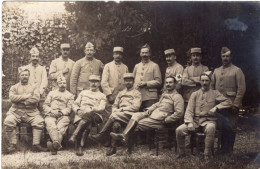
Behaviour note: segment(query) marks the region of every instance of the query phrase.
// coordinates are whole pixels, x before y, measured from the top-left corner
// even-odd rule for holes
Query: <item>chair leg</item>
[[[195,137],[196,141],[196,155],[199,155],[200,151],[199,142],[200,141],[199,136],[195,136],[196,138]]]
[[[156,140],[156,156],[160,155],[159,154],[159,138],[158,133],[155,138]]]

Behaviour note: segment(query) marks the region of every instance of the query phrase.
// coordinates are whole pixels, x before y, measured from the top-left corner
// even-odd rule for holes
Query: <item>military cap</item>
[[[150,50],[150,47],[147,43],[140,48],[149,48]]]
[[[173,49],[168,49],[164,51],[164,54],[167,55],[171,54],[175,54],[175,50]]]
[[[222,47],[221,50],[221,55],[227,55],[231,54],[231,50],[230,49],[226,47]]]
[[[94,48],[94,46],[91,42],[87,42],[87,45],[86,43],[85,48]]]
[[[176,77],[172,75],[168,75],[165,79],[169,78],[173,78],[175,83],[176,81],[177,83],[177,81]]]
[[[34,47],[30,50],[30,54],[33,55],[39,55],[39,52],[37,48],[35,47]]]
[[[121,47],[117,46],[119,47],[114,47],[113,52],[122,52],[123,54],[124,50],[123,47]]]
[[[66,81],[65,77],[61,74],[57,77],[57,83],[65,81],[66,83]]]
[[[123,76],[124,79],[129,78],[133,78],[134,79],[135,78],[133,73],[125,73]]]
[[[100,76],[96,75],[90,75],[89,77],[89,81],[100,81]]]
[[[176,81],[181,81],[182,79],[182,75],[181,74],[177,74],[175,77]]]
[[[207,76],[211,81],[212,71],[205,71],[207,72],[203,72],[200,76],[200,77],[203,76]]]
[[[68,43],[62,43],[60,47],[61,49],[66,48],[70,48],[70,44]]]
[[[18,68],[18,74],[20,74],[25,71],[28,71],[30,73],[29,69],[25,66],[22,66]]]
[[[194,53],[201,53],[201,48],[191,48],[191,54]]]

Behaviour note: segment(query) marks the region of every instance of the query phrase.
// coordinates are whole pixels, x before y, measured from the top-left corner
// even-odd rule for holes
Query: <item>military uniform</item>
[[[143,88],[139,88],[139,92],[140,91],[142,95],[142,100],[143,104],[141,107],[145,108],[150,106],[158,100],[158,88],[160,88],[162,82],[161,77],[161,73],[158,64],[155,63],[149,60],[149,62],[147,63],[141,62],[136,65],[135,66],[133,73],[135,77],[135,81],[134,86],[137,90],[138,89],[137,85],[141,82],[146,82],[147,84],[147,86]]]
[[[66,90],[62,92],[57,89],[55,91],[51,91],[48,95],[43,106],[44,111],[45,115],[45,119],[46,127],[50,136],[52,141],[54,142],[56,141],[60,143],[62,142],[63,135],[64,135],[67,129],[70,122],[70,120],[69,116],[71,112],[72,108],[72,105],[74,101],[74,97],[71,93]],[[62,115],[58,118],[52,116],[50,113],[56,110],[60,111]]]
[[[186,103],[188,102],[190,97],[192,93],[200,89],[201,87],[200,83],[199,85],[200,80],[200,76],[203,72],[208,71],[208,67],[201,64],[200,64],[197,66],[193,65],[186,67],[183,73],[182,79],[183,95],[184,100]],[[190,78],[193,78],[193,80],[190,80]]]
[[[139,111],[140,106],[142,101],[141,93],[137,90],[132,88],[132,89],[129,90],[125,89],[123,91],[119,92],[118,96],[116,98],[115,102],[112,107],[112,113],[110,116],[110,118],[126,123],[129,121],[134,113]]]
[[[195,129],[200,129],[201,127],[205,134],[206,132],[205,145],[205,155],[210,155],[210,149],[212,145],[213,143],[214,145],[214,139],[216,127],[216,121],[217,119],[214,113],[215,113],[217,109],[221,109],[230,107],[231,105],[231,100],[225,97],[218,91],[209,89],[208,91],[203,91],[201,88],[199,91],[193,92],[190,98],[184,117],[184,123],[186,124],[183,124],[176,129],[176,135],[177,143],[179,150],[179,154],[184,154],[185,144],[185,136],[189,135],[188,128],[188,124],[192,122]],[[207,112],[207,115],[203,116],[199,116],[200,112]],[[211,112],[214,114],[209,114],[209,112]]]
[[[28,65],[24,67],[27,68],[30,72],[29,83],[30,83],[37,86],[41,95],[43,94],[48,85],[47,71],[46,71],[45,67],[42,66],[38,64],[37,66],[34,66],[31,64]]]
[[[135,113],[132,117],[132,119],[138,122],[138,124],[136,128],[142,131],[144,131],[157,128],[163,128],[165,123],[171,123],[176,122],[182,118],[184,113],[184,102],[182,97],[175,89],[174,91],[170,93],[164,92],[161,97],[159,101],[148,108],[148,112],[152,112],[150,115],[145,112]]]
[[[232,100],[232,105],[238,108],[242,106],[242,100],[246,89],[245,78],[243,73],[241,69],[236,66],[232,64],[231,63],[228,67],[224,67],[222,66],[216,69],[215,70],[213,74],[212,83],[212,89],[216,89],[222,93],[223,95]],[[220,127],[224,130],[226,131],[221,135],[223,136],[222,141],[222,150],[225,152],[232,152],[235,140],[236,132],[235,134],[236,125],[238,118],[238,112],[234,112],[231,110],[224,111],[223,112],[220,117],[221,121]]]
[[[57,85],[57,78],[59,75],[63,75],[65,77],[67,85],[67,90],[70,91],[70,78],[73,67],[75,63],[75,62],[68,58],[68,60],[66,61],[63,60],[61,55],[60,57],[52,61],[50,66],[49,73],[49,78],[53,81],[52,84],[52,90],[54,90],[58,88]],[[66,68],[68,68],[69,71],[67,73],[63,74],[62,71]]]
[[[73,94],[78,96],[81,91],[84,90],[89,89],[89,76],[92,75],[101,75],[104,66],[103,63],[99,60],[94,58],[91,61],[86,59],[86,57],[83,58],[77,61],[76,62],[73,67],[70,79],[70,92]]]
[[[124,85],[123,74],[127,73],[128,71],[128,67],[124,64],[122,63],[118,64],[114,61],[111,62],[106,64],[103,71],[102,77],[101,86],[103,90],[103,93],[107,96],[111,94],[115,97],[114,98],[117,96],[118,92],[123,90],[125,86]]]
[[[9,99],[11,100],[12,104],[12,105],[8,112],[7,111],[7,116],[4,122],[9,139],[10,143],[15,145],[17,143],[16,134],[15,128],[16,128],[17,123],[25,122],[30,124],[33,128],[33,145],[39,145],[41,136],[42,130],[44,126],[44,121],[38,109],[37,108],[37,104],[40,100],[40,96],[39,91],[36,85],[29,84],[25,85],[18,83],[10,88],[9,95]],[[24,95],[31,94],[31,97],[30,97],[26,99]]]

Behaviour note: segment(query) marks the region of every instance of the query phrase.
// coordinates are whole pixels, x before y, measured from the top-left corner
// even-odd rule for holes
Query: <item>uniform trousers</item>
[[[45,121],[46,127],[52,141],[58,141],[60,144],[62,141],[63,135],[64,135],[67,129],[70,122],[69,116],[63,116],[57,119],[58,118],[47,116],[45,119]]]
[[[216,128],[216,124],[212,122],[212,123],[209,122],[203,126],[199,126],[195,131],[199,131],[201,130],[206,134],[205,141],[205,149],[204,154],[207,155],[211,155],[210,149],[211,149],[213,143],[214,145],[214,140]],[[185,152],[185,136],[191,135],[188,129],[188,125],[187,124],[183,124],[177,128],[176,131],[176,137],[178,149],[180,154],[184,154]]]

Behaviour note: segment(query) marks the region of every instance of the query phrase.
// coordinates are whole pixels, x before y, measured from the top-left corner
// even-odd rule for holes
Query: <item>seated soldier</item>
[[[66,79],[62,75],[58,77],[57,76],[57,81],[58,89],[55,90],[50,92],[47,97],[44,103],[43,108],[45,115],[45,119],[46,127],[52,141],[48,141],[47,144],[48,149],[50,150],[52,155],[56,155],[58,150],[62,147],[61,144],[64,135],[67,129],[70,122],[70,118],[69,116],[71,112],[72,108],[72,105],[74,101],[74,95],[67,91],[66,88]]]
[[[210,87],[211,79],[211,71],[203,72],[200,77],[201,89],[197,91],[193,92],[189,100],[188,105],[184,117],[184,123],[176,129],[176,134],[177,144],[179,152],[178,158],[183,158],[185,155],[185,137],[191,133],[189,132],[199,131],[203,131],[206,135],[205,140],[205,144],[204,157],[207,161],[211,155],[211,147],[213,146],[214,142],[216,126],[216,121],[217,119],[215,115],[217,109],[221,109],[230,107],[232,103],[231,100],[225,97],[220,92],[216,90],[212,90]]]
[[[165,127],[165,124],[173,123],[179,121],[182,117],[183,119],[184,109],[184,102],[182,96],[177,92],[175,88],[176,84],[177,81],[175,77],[171,76],[170,76],[166,78],[165,83],[166,89],[164,93],[162,95],[159,101],[160,102],[155,103],[144,112],[135,113],[130,120],[122,134],[120,134],[112,132],[110,134],[114,139],[123,141],[125,142],[131,132],[135,129],[142,131],[152,130],[154,129],[161,128]]]
[[[91,129],[93,124],[103,123],[102,122],[103,120],[102,113],[104,113],[106,102],[106,96],[102,93],[99,91],[100,83],[100,76],[94,75],[89,76],[90,90],[83,90],[79,95],[74,103],[72,107],[73,110],[76,114],[74,120],[74,124],[78,124],[74,132],[69,140],[70,143],[73,144],[77,141],[79,143],[78,149],[76,153],[76,155],[81,156],[83,155],[82,147],[84,146],[85,140],[86,140]]]
[[[121,123],[126,124],[128,123],[134,113],[138,111],[140,107],[142,101],[141,94],[139,91],[133,88],[134,80],[134,75],[131,73],[125,73],[123,76],[124,80],[124,84],[127,88],[120,92],[119,92],[112,107],[112,113],[110,116],[108,120],[102,129],[99,134],[93,135],[92,138],[93,139],[99,142],[101,142],[103,138],[105,138],[112,128],[115,133],[119,132],[121,128]],[[111,149],[105,154],[108,156],[115,154],[116,152],[117,141],[116,140],[112,139],[112,145]]]
[[[18,68],[20,82],[14,85],[10,89],[9,94],[9,98],[12,102],[12,106],[7,113],[7,117],[4,121],[5,130],[7,134],[10,145],[8,148],[8,153],[11,153],[15,151],[17,142],[16,133],[16,129],[17,123],[25,122],[30,124],[33,129],[33,144],[32,151],[47,151],[47,149],[40,146],[40,141],[41,135],[44,125],[44,121],[38,109],[37,110],[37,105],[40,100],[40,94],[38,88],[34,85],[28,83],[30,75],[30,71],[24,67]]]

